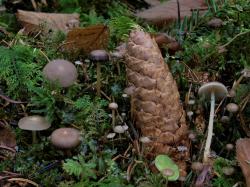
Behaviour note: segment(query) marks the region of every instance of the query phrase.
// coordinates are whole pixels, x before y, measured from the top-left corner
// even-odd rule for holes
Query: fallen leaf
[[[17,14],[16,15],[18,20],[22,25],[24,28],[26,34],[35,33],[41,31],[45,31],[54,30],[52,31],[60,30],[64,32],[67,32],[73,28],[79,26],[79,14],[65,14],[51,13],[47,13],[28,11],[18,10]]]
[[[12,132],[9,128],[1,126],[0,127],[0,145],[1,145],[13,148],[16,146],[16,140],[14,132],[13,134]]]
[[[137,13],[136,16],[143,19],[148,22],[154,24],[158,26],[165,25],[167,25],[178,19],[178,15],[177,13],[178,11],[177,4],[176,0],[170,0],[168,1],[160,4],[152,7],[152,8],[147,9]],[[195,9],[205,10],[207,8],[206,5],[205,0],[179,0],[180,8],[180,15],[182,20],[185,16],[190,17],[192,14],[192,10]]]
[[[89,53],[93,50],[100,49],[106,49],[108,44],[109,32],[108,27],[104,25],[94,25],[89,27],[81,28],[76,28],[70,31],[67,35],[67,37],[65,43],[64,49],[71,52],[82,51],[85,53]]]

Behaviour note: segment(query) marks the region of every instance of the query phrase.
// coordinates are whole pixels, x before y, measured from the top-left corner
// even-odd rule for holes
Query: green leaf
[[[161,172],[166,169],[170,169],[175,173],[171,176],[169,176],[166,178],[170,181],[176,181],[179,177],[179,169],[178,167],[171,158],[166,155],[158,155],[155,159],[155,165],[157,169]]]

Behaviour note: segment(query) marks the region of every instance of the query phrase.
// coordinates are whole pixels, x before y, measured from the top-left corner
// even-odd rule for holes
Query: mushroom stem
[[[36,132],[37,131],[32,131],[32,142],[33,144],[37,143]]]
[[[97,94],[100,98],[101,94],[101,67],[99,62],[97,62],[97,83],[96,87],[97,91]]]
[[[114,129],[115,125],[115,109],[112,109],[112,126]]]
[[[204,153],[203,162],[206,163],[208,162],[208,158],[210,154],[210,148],[212,140],[213,132],[213,128],[214,114],[215,100],[215,96],[214,92],[211,92],[211,98],[210,113],[209,122],[208,131],[205,147]]]

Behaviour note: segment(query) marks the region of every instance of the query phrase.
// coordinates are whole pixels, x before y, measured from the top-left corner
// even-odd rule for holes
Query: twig
[[[250,33],[250,30],[246,30],[248,31],[242,32],[234,36],[230,41],[225,44],[220,47],[223,48],[224,48],[229,45],[237,38],[243,35]]]
[[[14,153],[16,152],[15,149],[2,145],[0,145],[0,148],[8,150]]]
[[[22,178],[10,178],[12,179],[8,179],[8,181],[19,181],[28,183],[33,185],[34,186],[38,187],[40,186],[36,183],[28,179]]]
[[[13,100],[6,96],[2,94],[0,94],[0,98],[4,99],[5,100],[10,103],[19,104],[27,103],[28,102],[18,101]]]

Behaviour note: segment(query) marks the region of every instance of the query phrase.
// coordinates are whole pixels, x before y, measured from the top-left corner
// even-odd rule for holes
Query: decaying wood
[[[28,11],[18,10],[17,14],[16,15],[18,20],[22,25],[24,27],[25,33],[33,33],[41,31],[47,31],[51,30],[55,31],[56,30],[60,30],[66,32],[67,32],[73,28],[79,26],[79,14],[67,14],[49,13],[45,13]]]
[[[246,180],[247,187],[250,187],[250,164],[249,166],[250,158],[250,148],[249,150],[250,144],[250,139],[248,138],[243,138],[245,139],[241,139],[237,140],[236,145],[236,153],[237,159],[241,168],[243,173]]]
[[[163,58],[155,40],[151,39],[150,35],[138,30],[136,30],[131,32],[127,46],[127,52],[125,56],[127,77],[129,85],[134,87],[132,95],[133,115],[135,119],[136,125],[141,131],[142,135],[150,138],[153,141],[147,144],[146,155],[149,156],[154,156],[158,154],[167,154],[180,165],[179,166],[184,172],[185,168],[185,162],[189,157],[189,150],[187,138],[187,133],[188,129],[183,108],[180,102],[180,98],[176,83],[168,67],[164,62]],[[185,147],[184,152],[181,148]]]

